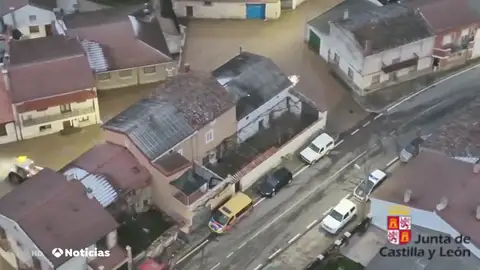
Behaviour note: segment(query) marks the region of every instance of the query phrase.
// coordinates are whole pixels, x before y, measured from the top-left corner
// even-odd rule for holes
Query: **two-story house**
[[[166,40],[158,20],[153,11],[148,5],[139,9],[130,7],[114,8],[88,12],[76,13],[64,16],[55,22],[55,34],[93,41],[99,44],[103,50],[102,54],[105,56],[106,62],[102,69],[96,70],[96,85],[98,90],[118,88],[161,81],[176,74],[177,64],[173,57]]]
[[[178,75],[158,87],[151,97],[140,101],[130,107],[104,124],[105,137],[107,141],[127,148],[135,157],[152,175],[152,188],[153,204],[173,218],[182,223],[184,231],[190,231],[194,223],[194,215],[199,199],[212,193],[212,180],[222,181],[222,179],[201,165],[205,156],[212,162],[221,154],[226,140],[236,133],[237,127],[235,104],[229,94],[213,77],[208,74],[190,72]]]
[[[410,79],[430,71],[432,66],[432,59],[431,55],[434,43],[434,36],[419,12],[399,4],[394,4],[378,7],[365,0],[359,0],[355,5],[364,5],[355,9],[365,10],[354,14],[345,8],[340,14],[337,9],[336,16],[331,13],[324,16],[333,16],[331,20],[326,21],[328,28],[325,24],[325,19],[319,18],[312,20],[309,25],[310,30],[308,40],[312,47],[318,48],[321,57],[325,59],[336,74],[348,84],[358,95],[365,95],[375,90]],[[321,37],[315,35],[322,33]]]
[[[480,56],[480,48],[477,43],[480,43],[480,34],[478,30],[480,26],[480,5],[474,1],[466,0],[440,0],[436,1],[428,0],[409,0],[405,3],[414,8],[418,9],[421,14],[428,24],[430,28],[436,36],[433,54],[433,64],[434,68],[443,69],[447,69],[454,66],[464,64],[468,60]]]
[[[96,145],[84,153],[60,170],[68,178],[73,178],[80,181],[103,184],[96,185],[92,189],[95,195],[95,188],[101,186],[114,188],[108,192],[102,192],[102,197],[114,203],[107,205],[105,204],[110,213],[116,217],[125,212],[131,214],[145,212],[152,205],[150,181],[151,177],[150,173],[135,158],[124,146],[108,143],[101,143]],[[106,180],[110,185],[104,183]]]
[[[273,61],[263,56],[247,52],[242,52],[221,66],[214,70],[212,74],[218,81],[234,98],[236,105],[237,127],[237,137],[239,143],[246,140],[254,135],[260,130],[265,129],[269,127],[270,121],[277,118],[286,112],[290,112],[296,115],[300,115],[302,108],[302,103],[296,95],[292,94],[296,83],[291,81],[280,69]]]
[[[33,38],[44,37],[52,34],[52,24],[56,17],[55,12],[71,13],[75,11],[77,4],[76,0],[61,1],[53,0],[5,0],[0,2],[0,13],[5,24],[19,30],[22,34],[24,38]]]
[[[3,67],[3,77],[7,91],[10,93],[16,129],[15,134],[17,140],[21,140],[58,132],[65,129],[95,124],[100,122],[99,109],[93,72],[87,56],[81,43],[76,39],[66,38],[62,36],[50,36],[41,38],[13,41],[9,42],[9,56]]]
[[[68,270],[101,269],[97,266],[104,266],[104,269],[116,269],[125,263],[127,258],[127,252],[117,244],[117,229],[119,225],[83,184],[78,181],[68,180],[65,176],[50,169],[46,168],[0,199],[0,236],[1,240],[0,255],[15,269],[23,270],[32,269],[51,270],[55,269]],[[89,250],[87,256],[69,256],[64,253],[56,256],[52,253],[53,249]],[[109,251],[110,256],[104,257],[94,250]]]

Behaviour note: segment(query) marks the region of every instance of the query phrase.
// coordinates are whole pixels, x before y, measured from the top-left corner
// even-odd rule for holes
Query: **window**
[[[340,60],[340,56],[336,53],[334,55],[334,62],[337,64],[339,64]]]
[[[380,75],[374,75],[373,77],[372,75],[372,80],[371,84],[374,85],[379,83],[380,81]]]
[[[110,73],[100,73],[102,74],[97,74],[97,79],[103,81],[110,80],[111,76],[110,77]]]
[[[29,26],[29,31],[31,34],[34,33],[39,33],[40,31],[39,26]]]
[[[214,139],[214,133],[213,129],[209,130],[205,135],[206,144],[207,143],[209,143],[213,141]]]
[[[21,249],[23,249],[23,244],[19,241],[17,240],[16,242],[17,246]]]
[[[148,206],[149,202],[148,200],[143,200],[143,204],[144,206]]]
[[[148,67],[144,67],[143,70],[144,74],[152,74],[156,72],[156,68],[155,66],[152,66]]]
[[[77,121],[82,122],[88,122],[89,120],[89,116],[85,116],[83,117],[82,117]]]
[[[401,59],[399,58],[395,58],[393,59],[392,60],[392,64],[394,64],[399,63]]]
[[[69,104],[62,104],[61,106],[60,104],[60,109],[61,113],[64,113],[71,112],[71,105]]]
[[[123,70],[118,72],[119,76],[119,77],[123,78],[132,77],[132,70]]]
[[[7,133],[6,124],[0,124],[0,136],[4,136],[8,135]]]
[[[353,75],[354,77],[353,70],[351,68],[348,68],[348,77],[353,80]]]
[[[212,6],[212,2],[210,1],[204,1],[204,5],[207,6]]]
[[[50,124],[48,125],[44,125],[39,127],[39,131],[42,132],[49,130],[53,129],[52,128]]]
[[[166,68],[167,76],[168,77],[172,77],[174,76],[174,72],[175,68],[173,67],[171,68]]]
[[[442,44],[445,45],[451,44],[453,40],[453,38],[452,34],[447,34],[449,35],[445,35],[443,38],[443,40]]]
[[[35,22],[37,18],[36,19],[36,15],[29,15],[29,21],[31,22]]]

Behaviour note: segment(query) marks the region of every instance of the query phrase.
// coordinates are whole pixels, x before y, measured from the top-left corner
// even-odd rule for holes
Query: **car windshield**
[[[333,218],[338,221],[342,221],[343,217],[344,216],[335,210],[332,210],[330,214],[329,215]]]
[[[370,192],[374,185],[374,184],[375,183],[370,180],[363,180],[359,186],[359,189],[365,193]]]
[[[212,216],[212,219],[218,223],[222,225],[226,225],[229,219],[228,217],[219,211],[215,211]]]
[[[309,145],[309,148],[318,153],[320,149],[312,143]]]
[[[276,178],[272,176],[268,176],[270,177],[267,177],[266,182],[267,183],[271,186],[274,187],[276,186],[278,182]]]

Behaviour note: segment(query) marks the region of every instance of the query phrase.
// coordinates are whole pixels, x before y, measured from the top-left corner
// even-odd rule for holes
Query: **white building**
[[[96,124],[100,122],[99,108],[93,72],[81,43],[75,39],[68,39],[62,36],[52,36],[42,38],[13,41],[9,43],[10,51],[9,60],[4,63],[3,72],[4,91],[3,99],[4,104],[9,104],[12,108],[12,123],[5,126],[6,132],[1,132],[5,135],[0,137],[0,142],[3,143],[36,137],[58,132],[69,128],[80,127]]]
[[[478,195],[480,191],[480,175],[474,171],[475,164],[451,158],[445,155],[429,150],[423,150],[420,154],[403,167],[397,169],[391,178],[380,186],[371,199],[371,206],[372,224],[383,230],[387,230],[387,215],[397,215],[391,209],[406,211],[411,217],[413,224],[455,237],[461,235],[469,237],[472,242],[464,243],[464,247],[470,250],[473,255],[480,258],[480,232],[479,228],[480,216],[480,199]]]
[[[296,115],[300,115],[302,108],[302,103],[297,96],[292,93],[294,87],[297,82],[291,82],[287,76],[268,58],[258,55],[246,52],[242,52],[212,72],[213,75],[222,86],[233,96],[236,103],[237,129],[237,134],[238,142],[242,142],[256,134],[260,130],[268,128],[271,120],[277,118],[286,112],[290,112]]]
[[[307,23],[306,40],[311,48],[330,64],[333,70],[355,91],[360,95],[365,95],[372,91],[413,78],[431,70],[432,64],[432,53],[434,45],[434,38],[427,24],[421,16],[412,9],[396,4],[379,7],[365,0],[346,0],[344,3]]]
[[[94,197],[90,195],[81,182],[73,180],[69,181],[61,174],[46,168],[0,199],[0,255],[14,269],[35,269],[48,270],[52,269],[67,270],[99,269],[98,265],[103,265],[105,269],[116,269],[125,263],[128,254],[126,250],[117,245],[117,223],[113,218]],[[109,251],[110,255],[107,260],[99,254],[88,257],[71,257],[63,255],[58,257],[54,256],[51,251],[56,248],[77,250],[81,249]]]
[[[175,12],[179,17],[204,18],[215,19],[259,19],[263,20],[270,19],[278,19],[281,14],[281,0],[251,1],[221,1],[223,0],[209,1],[183,0],[173,0],[173,4]]]
[[[51,0],[7,0],[3,1],[1,13],[5,24],[9,25],[19,30],[23,34],[24,38],[37,38],[52,35],[52,22],[56,19],[55,12],[60,12],[61,9],[64,13],[73,13],[77,7],[77,0]]]

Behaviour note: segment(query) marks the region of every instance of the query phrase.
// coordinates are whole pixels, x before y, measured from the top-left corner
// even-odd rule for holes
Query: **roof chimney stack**
[[[371,53],[372,49],[372,40],[365,40],[364,47],[364,52],[367,54]]]
[[[343,19],[345,20],[349,18],[349,11],[350,10],[346,9],[344,11]]]
[[[480,205],[478,205],[476,209],[476,218],[479,222],[480,220]]]
[[[445,209],[446,208],[448,204],[448,200],[447,197],[442,197],[441,201],[440,202],[436,207],[437,211],[441,211]]]
[[[411,200],[412,190],[409,189],[405,191],[404,196],[404,203],[407,203]]]
[[[88,198],[90,199],[94,199],[93,190],[90,188],[86,188],[86,193]]]

